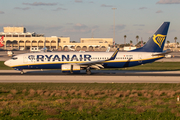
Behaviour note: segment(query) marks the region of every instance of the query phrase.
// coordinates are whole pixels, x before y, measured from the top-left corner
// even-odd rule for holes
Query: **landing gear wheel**
[[[21,75],[25,73],[23,71],[19,72],[21,73]]]
[[[91,73],[90,69],[87,69],[86,72],[87,75],[91,75]]]

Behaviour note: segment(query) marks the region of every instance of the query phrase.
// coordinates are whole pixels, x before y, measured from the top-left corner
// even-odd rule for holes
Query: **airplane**
[[[2,36],[0,40],[0,47],[3,47],[4,46],[3,42],[4,36]]]
[[[4,38],[4,36],[2,36],[0,40],[0,47],[3,47],[4,46],[3,42]],[[15,49],[12,50],[4,49],[0,49],[0,51],[20,51]]]
[[[7,51],[8,56],[13,56],[14,52],[12,51],[19,51],[14,49],[13,50],[1,49],[0,50],[1,51]],[[0,40],[0,47],[4,47],[3,40],[4,40],[4,36],[2,36]]]
[[[168,31],[170,23],[171,22],[164,22],[143,47],[139,48],[126,52],[119,52],[119,47],[114,53],[112,52],[59,52],[53,52],[33,53],[29,53],[21,54],[14,56],[10,59],[4,62],[5,65],[15,69],[16,70],[20,70],[22,75],[24,69],[61,69],[62,72],[66,72],[73,73],[79,72],[82,70],[86,70],[86,74],[90,75],[91,73],[91,69],[112,68],[119,68],[130,67],[148,63],[151,63],[157,60],[161,59],[165,57],[165,55],[169,53],[169,51],[163,51],[164,46]]]

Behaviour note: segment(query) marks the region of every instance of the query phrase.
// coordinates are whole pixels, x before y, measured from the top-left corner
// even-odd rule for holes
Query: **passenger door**
[[[138,54],[138,62],[141,63],[142,63],[142,54]]]
[[[23,57],[23,62],[26,63],[28,62],[28,58],[25,54]]]

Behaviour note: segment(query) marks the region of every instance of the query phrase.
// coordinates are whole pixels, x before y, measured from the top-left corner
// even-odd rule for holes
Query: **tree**
[[[177,42],[176,44],[177,37],[174,38],[175,42],[175,46],[177,49]]]
[[[124,44],[126,44],[126,37],[128,36],[124,35]]]
[[[177,48],[179,48],[179,42],[177,42]]]
[[[131,39],[130,42],[130,46],[132,46],[133,41]]]
[[[137,34],[136,39],[137,45],[138,43],[139,36]]]
[[[168,39],[167,41],[168,47],[169,49],[169,45],[170,41]]]
[[[124,46],[124,44],[120,44],[119,47],[119,48],[123,48]]]
[[[76,41],[72,41],[72,43],[76,43]]]
[[[136,45],[136,47],[141,47],[141,41],[139,41]]]

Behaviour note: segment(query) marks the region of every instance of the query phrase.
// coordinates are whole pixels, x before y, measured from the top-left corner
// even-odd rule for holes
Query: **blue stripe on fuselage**
[[[153,62],[159,59],[164,58],[162,57],[153,59],[148,60],[138,61],[134,61],[118,62],[109,62],[103,63],[104,68],[119,68],[130,67],[139,65]],[[61,69],[61,65],[65,63],[56,63],[54,64],[50,63],[48,64],[41,64],[37,65],[39,64],[33,65],[29,65],[21,66],[13,67],[13,68],[21,70],[19,69]]]
[[[105,62],[103,66],[105,67],[103,68],[120,68],[131,67],[143,64],[150,63],[151,63],[157,60],[164,58],[165,57],[161,57],[161,58],[152,59],[148,60],[138,61],[133,61],[119,62],[106,63]]]

